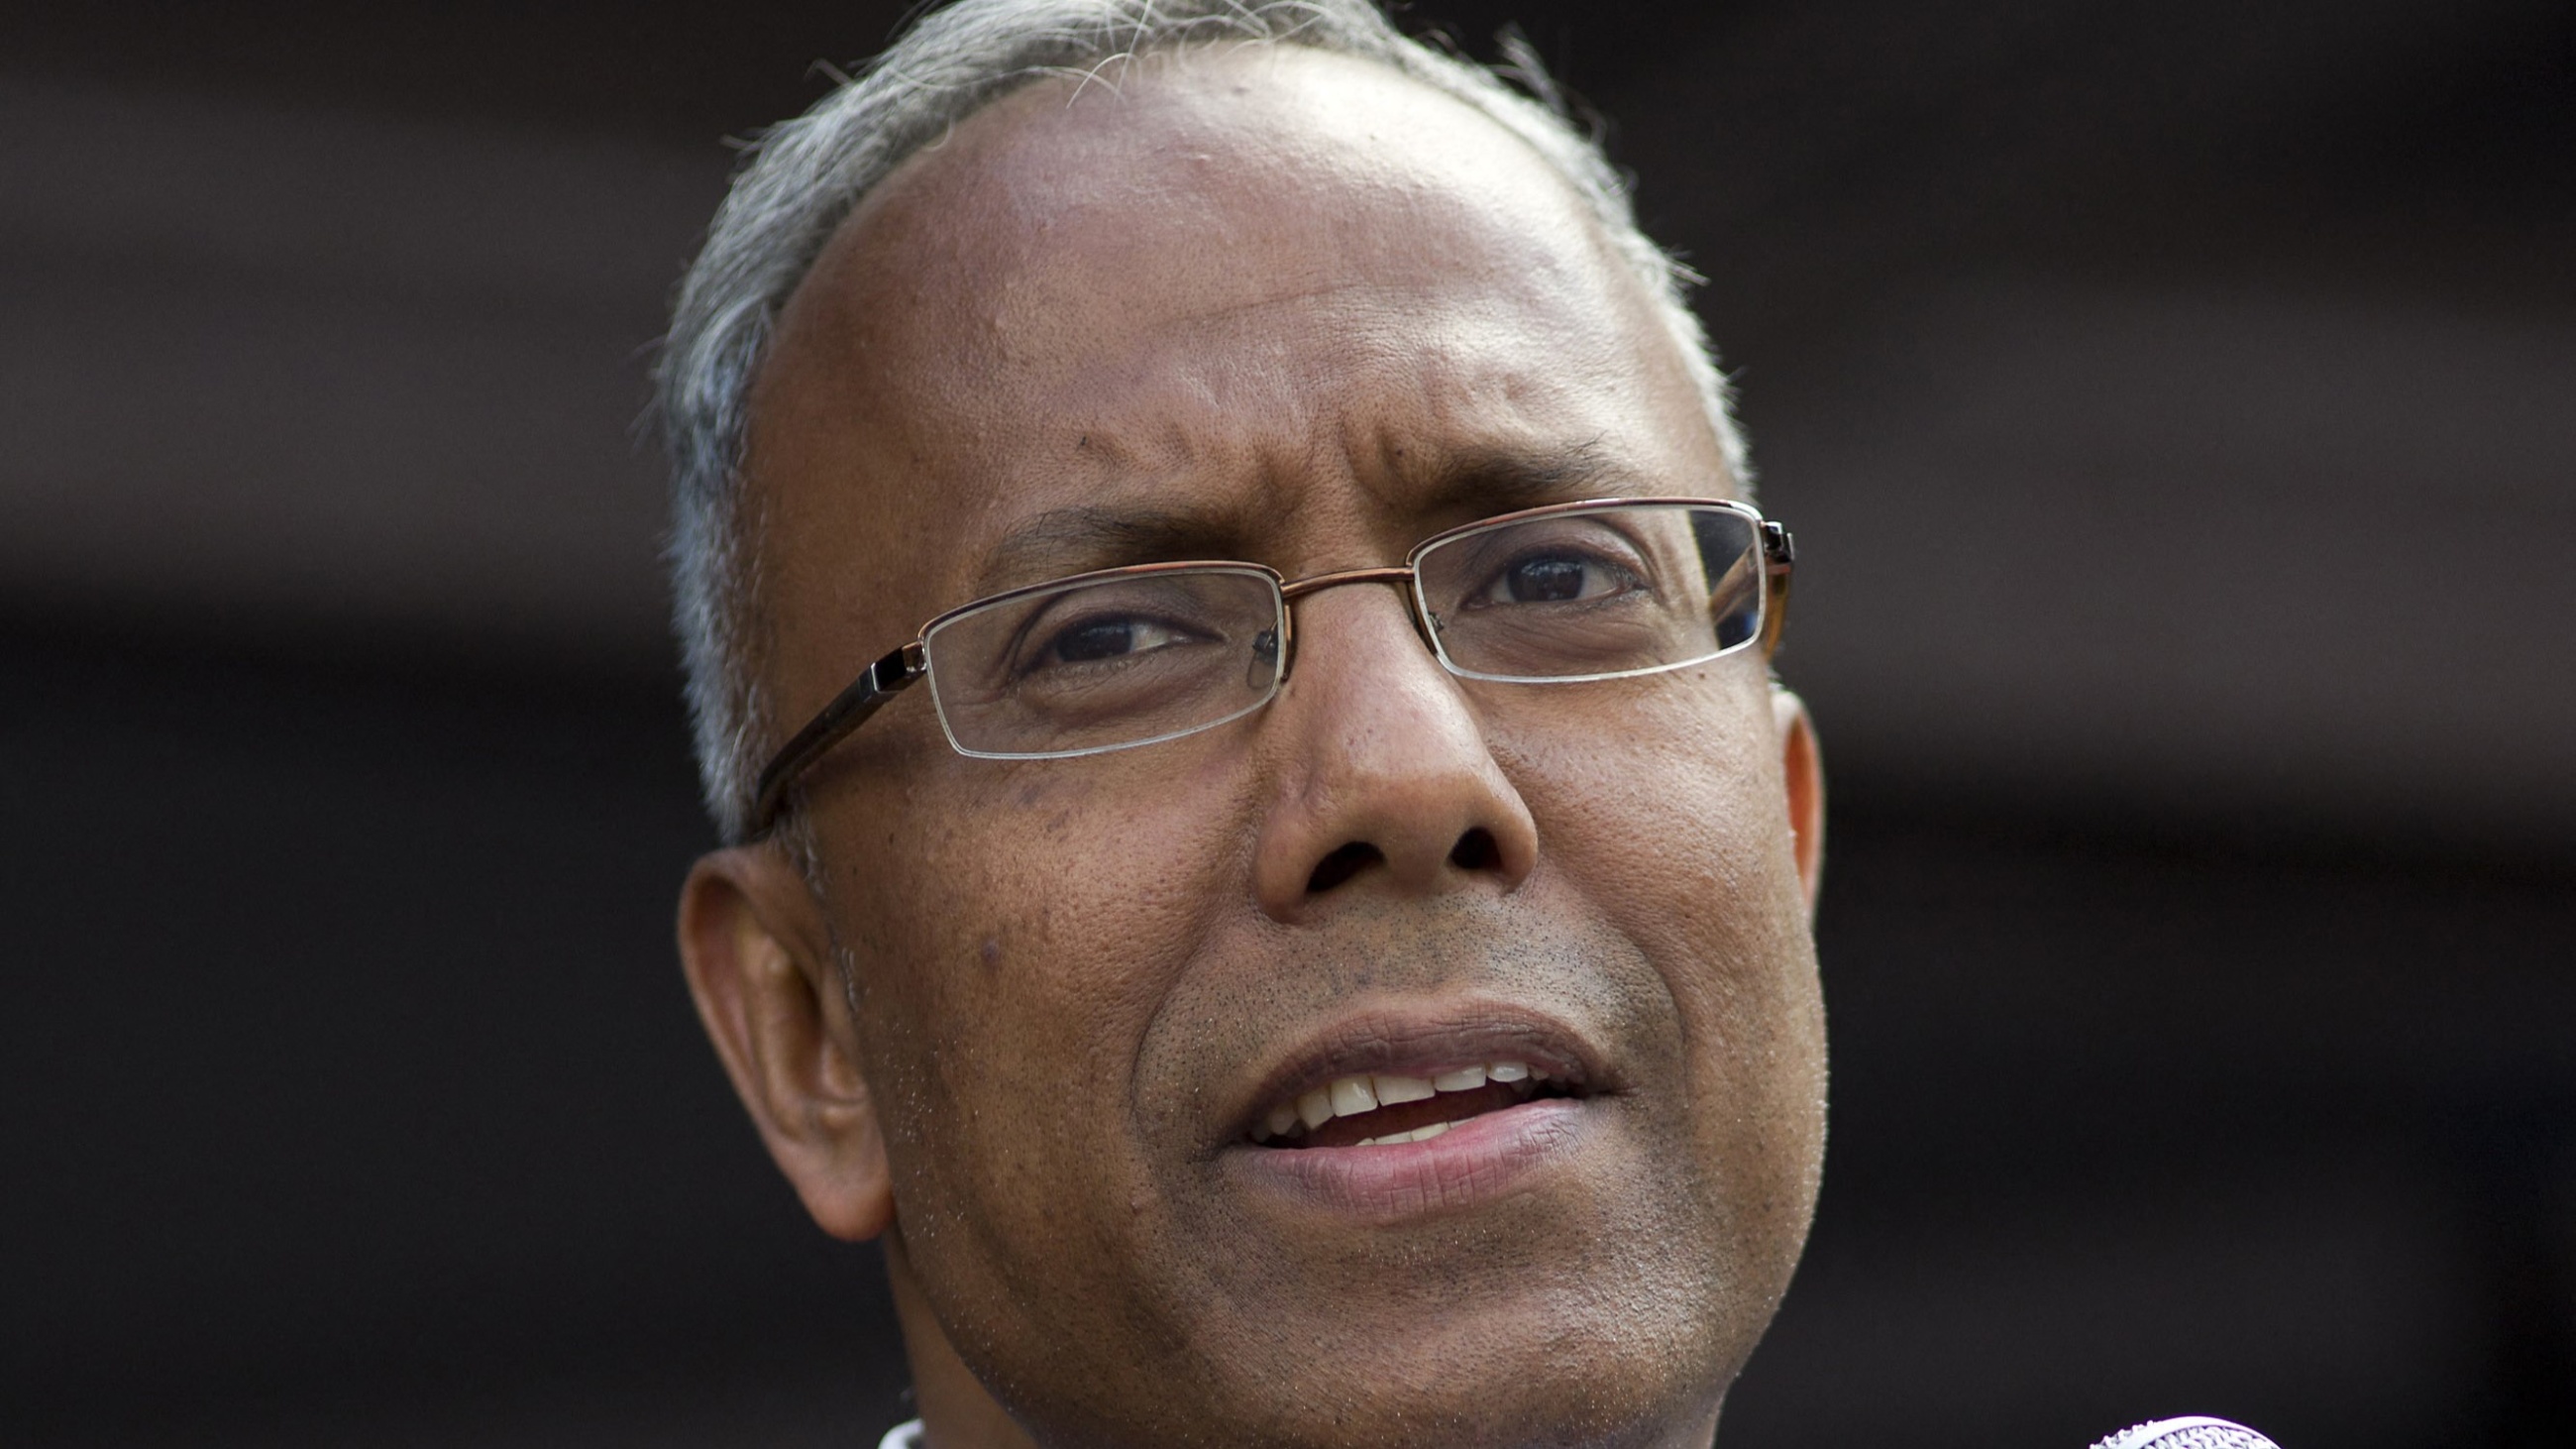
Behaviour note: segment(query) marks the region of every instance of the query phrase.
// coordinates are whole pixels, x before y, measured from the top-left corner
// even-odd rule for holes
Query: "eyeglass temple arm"
[[[813,762],[860,726],[883,705],[926,673],[923,646],[916,640],[876,660],[776,753],[760,775],[749,821],[748,839],[757,839],[767,834],[775,824],[789,786]]]
[[[1762,647],[1766,658],[1776,653],[1785,624],[1795,557],[1794,537],[1781,523],[1765,520],[1761,527],[1766,593]]]

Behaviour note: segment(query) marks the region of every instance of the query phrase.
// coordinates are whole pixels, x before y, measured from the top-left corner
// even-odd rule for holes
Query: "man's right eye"
[[[1085,619],[1057,631],[1044,642],[1031,664],[1032,672],[1060,665],[1094,663],[1118,659],[1191,642],[1195,636],[1179,628],[1157,620],[1133,616]]]

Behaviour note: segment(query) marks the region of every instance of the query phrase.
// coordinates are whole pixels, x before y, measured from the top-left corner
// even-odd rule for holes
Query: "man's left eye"
[[[1606,596],[1635,586],[1638,581],[1628,570],[1616,567],[1600,559],[1577,554],[1545,554],[1520,558],[1501,569],[1482,591],[1465,602],[1469,608],[1503,605],[1566,602]]]

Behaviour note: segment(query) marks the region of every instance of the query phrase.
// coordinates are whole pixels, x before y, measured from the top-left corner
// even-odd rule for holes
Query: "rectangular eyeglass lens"
[[[1454,665],[1472,674],[1505,679],[1587,678],[1651,672],[1711,658],[1749,638],[1761,605],[1758,588],[1745,596],[1740,581],[1759,575],[1752,524],[1733,510],[1669,503],[1586,510],[1514,522],[1464,536],[1428,553],[1420,562],[1425,598],[1444,651]]]
[[[1264,702],[1275,687],[1282,609],[1277,588],[1265,575],[1241,570],[1193,570],[1114,576],[995,602],[944,622],[925,639],[934,696],[943,722],[959,748],[981,755],[1053,755],[1112,749],[1171,737],[1230,719]]]

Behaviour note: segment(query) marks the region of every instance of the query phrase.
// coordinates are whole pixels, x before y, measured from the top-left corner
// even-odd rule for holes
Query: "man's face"
[[[1012,762],[962,758],[944,744],[926,690],[902,697],[805,778],[822,926],[849,975],[823,1026],[862,1075],[890,1171],[901,1272],[984,1387],[1043,1438],[1106,1443],[1624,1442],[1703,1434],[1791,1274],[1819,1178],[1823,1083],[1821,1014],[1773,701],[1757,651],[1661,676],[1572,686],[1474,684],[1441,671],[1391,588],[1366,584],[1299,602],[1294,673],[1266,710],[1190,738],[1089,758]],[[787,309],[754,397],[748,467],[763,525],[759,579],[769,685],[790,728],[933,613],[996,590],[1097,567],[1179,557],[1253,559],[1291,576],[1398,561],[1425,534],[1510,508],[1576,496],[1728,494],[1733,485],[1677,349],[1580,203],[1521,142],[1458,103],[1366,64],[1291,48],[1198,54],[1015,93],[909,163],[844,226]],[[1345,1078],[1419,1077],[1519,1062],[1549,1081],[1448,1093],[1263,1143],[1274,1113]],[[1449,1133],[1400,1146],[1348,1144],[1437,1114]]]

